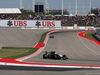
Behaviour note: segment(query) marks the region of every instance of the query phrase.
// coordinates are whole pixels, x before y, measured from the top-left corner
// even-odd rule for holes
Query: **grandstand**
[[[8,16],[13,15],[21,15],[22,14],[20,10],[17,8],[0,8],[0,18],[4,19],[5,18]]]
[[[21,14],[21,11],[17,8],[0,8],[0,14]]]
[[[0,8],[1,12],[1,16],[2,15],[4,16],[6,12],[6,16],[8,13],[8,15],[15,14],[12,16],[10,16],[10,19],[11,17],[13,21],[10,21],[8,22],[13,22],[13,26],[14,24],[16,27],[16,23],[18,22],[19,26],[18,24],[19,27],[22,22],[23,25],[21,26],[26,26],[26,25],[28,21],[15,21],[13,20],[57,20],[62,22],[60,23],[64,26],[74,26],[72,25],[77,24],[79,26],[92,26],[97,25],[95,26],[100,26],[100,19],[99,14],[97,14],[95,13],[99,10],[95,10],[95,12],[93,8],[92,11],[90,11],[91,7],[91,0],[86,0],[88,1],[83,0],[79,1],[81,0],[57,0],[60,1],[58,4],[49,0],[29,0],[31,1],[26,0],[22,1],[24,0],[20,0],[20,8],[22,12],[22,15],[16,17],[17,14],[21,14],[20,10],[19,11],[20,13],[15,12],[19,10],[18,9],[14,11],[14,9],[7,9],[1,10]],[[42,2],[45,7],[47,6],[50,7],[49,10],[49,14],[43,12],[41,15],[41,13],[37,15],[34,11],[33,13],[34,10],[33,9],[34,5],[38,2]],[[2,23],[6,23],[3,25],[7,26],[8,21],[5,21],[6,22],[1,21]],[[6,18],[4,19],[9,19],[9,17],[9,16]],[[2,14],[2,11],[6,11],[4,12]],[[52,5],[48,5],[50,4],[52,3]],[[44,11],[45,9],[47,13],[47,11],[45,8]],[[53,8],[53,9],[50,8],[54,7]],[[89,16],[88,14],[89,12]],[[2,17],[0,18],[2,19]],[[1,24],[0,26],[2,26]],[[57,8],[58,7],[60,8]]]

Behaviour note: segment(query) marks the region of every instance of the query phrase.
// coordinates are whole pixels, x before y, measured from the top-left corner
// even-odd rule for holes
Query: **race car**
[[[65,55],[63,55],[55,53],[55,51],[48,52],[46,51],[44,55],[43,53],[43,59],[48,59],[46,58],[51,59],[57,59],[57,60],[61,59],[65,60],[69,58]]]

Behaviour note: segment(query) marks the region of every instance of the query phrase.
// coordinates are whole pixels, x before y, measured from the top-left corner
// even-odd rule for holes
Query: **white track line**
[[[100,55],[100,53],[97,53],[95,52],[87,46],[86,45],[81,39],[79,35],[77,34],[78,37],[85,47],[92,52],[97,55]]]
[[[0,63],[1,65],[5,65],[16,66],[22,66],[35,67],[43,67],[56,68],[66,68],[64,69],[69,68],[77,68],[81,69],[79,68],[84,69],[100,69],[100,66],[82,66],[80,65],[81,66],[75,65],[77,66],[73,65],[64,65],[66,66],[62,65],[57,65],[56,64],[54,65],[55,64],[51,65],[47,64],[49,65],[43,64],[45,65],[33,64],[23,64],[11,63]]]

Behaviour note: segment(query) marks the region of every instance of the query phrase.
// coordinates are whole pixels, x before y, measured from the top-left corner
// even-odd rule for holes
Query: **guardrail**
[[[100,40],[100,28],[96,28],[96,32],[95,32],[94,36],[99,42]]]
[[[95,28],[90,26],[76,26],[78,27],[70,26],[63,26],[59,27],[38,27],[40,28],[33,27],[35,28],[31,27],[22,27],[22,29],[75,29],[88,30],[95,30]]]

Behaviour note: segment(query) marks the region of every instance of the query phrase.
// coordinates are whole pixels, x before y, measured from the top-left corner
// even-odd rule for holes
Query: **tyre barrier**
[[[100,40],[100,36],[95,33],[95,34],[92,35],[95,37],[99,42]]]

